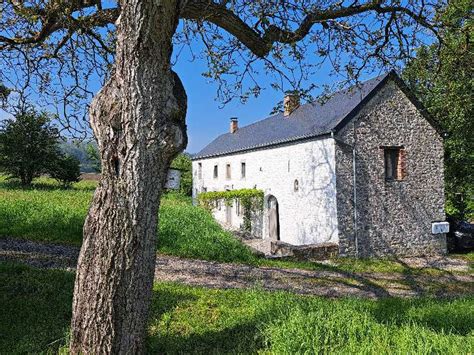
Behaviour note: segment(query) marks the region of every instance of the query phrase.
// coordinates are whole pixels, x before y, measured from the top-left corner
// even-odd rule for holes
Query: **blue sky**
[[[258,98],[250,98],[244,105],[236,99],[222,107],[222,103],[216,100],[217,92],[217,84],[210,82],[201,74],[207,70],[207,63],[202,58],[191,61],[190,48],[185,48],[181,53],[179,58],[173,69],[178,73],[185,87],[188,98],[188,106],[187,121],[189,142],[186,151],[190,153],[196,153],[220,134],[228,132],[230,117],[238,117],[240,126],[244,126],[267,117],[278,102],[283,100],[283,92],[272,89],[270,85],[274,78],[266,77],[262,74],[257,75],[258,83],[263,89]],[[332,68],[328,63],[324,63],[321,68],[317,69],[315,75],[308,80],[304,85],[310,82],[318,85],[333,84],[341,77],[329,76]],[[306,61],[315,65],[320,59],[312,51],[308,51]],[[95,92],[101,87],[97,79],[88,87]],[[192,43],[192,49],[196,52],[201,52],[202,43]],[[359,79],[364,80],[381,73],[373,73],[363,75]],[[0,110],[0,120],[8,116]],[[49,111],[55,112],[54,107],[48,107]],[[319,91],[315,90],[312,94],[317,95]],[[283,89],[291,89],[289,86]]]
[[[275,90],[270,87],[271,79],[261,74],[258,78],[259,84],[265,88],[257,98],[250,98],[244,105],[237,100],[232,101],[224,106],[216,100],[217,84],[210,82],[200,74],[207,69],[207,64],[202,60],[196,60],[192,62],[185,52],[179,59],[174,69],[180,76],[188,96],[188,106],[187,121],[189,142],[186,151],[190,153],[196,153],[220,134],[228,132],[230,117],[238,117],[240,127],[268,117],[277,103],[283,99],[284,93]],[[320,85],[333,83],[334,77],[329,77],[331,67],[327,66],[319,70],[310,80],[316,82]],[[364,79],[377,75],[371,74],[360,79]],[[308,53],[310,61],[312,54]]]
[[[187,121],[189,142],[186,151],[190,153],[196,153],[217,136],[228,131],[230,117],[238,117],[240,126],[244,126],[267,117],[278,102],[282,101],[284,94],[271,88],[270,84],[273,80],[261,74],[257,76],[259,84],[263,89],[258,98],[250,98],[245,105],[236,100],[229,103],[224,107],[216,100],[217,84],[208,82],[201,74],[206,71],[207,65],[203,59],[190,60],[190,49],[184,49],[174,69],[179,75],[187,92],[188,100],[188,108]],[[330,76],[331,66],[325,62],[308,81],[304,82],[303,86],[307,87],[309,82],[319,85],[334,84],[336,80],[342,80],[342,77]],[[306,52],[305,62],[316,65],[320,58],[315,55],[313,49]],[[369,73],[362,73],[360,80],[364,80],[377,76],[382,72],[376,72]],[[191,43],[193,52],[201,52],[202,43]],[[100,87],[98,79],[90,84],[90,89],[97,91]],[[421,32],[417,36],[429,42],[433,39]],[[115,0],[106,0],[106,7],[115,5]],[[349,57],[342,50],[342,61],[346,61]],[[6,113],[0,110],[0,119],[7,117]],[[316,95],[321,91],[315,90],[311,94]],[[54,107],[47,107],[50,111],[55,112]],[[370,18],[364,19],[370,24]],[[285,87],[285,91],[292,87]]]
[[[277,103],[283,99],[284,93],[275,90],[270,87],[270,80],[263,75],[259,76],[259,83],[266,84],[265,88],[257,98],[250,98],[245,104],[241,104],[237,99],[222,107],[220,102],[216,101],[217,84],[209,82],[200,74],[206,70],[206,63],[200,61],[190,62],[189,58],[181,57],[174,69],[180,77],[186,90],[188,98],[188,106],[187,121],[189,142],[186,151],[190,153],[196,153],[220,134],[228,132],[230,117],[238,117],[240,127],[268,117]],[[323,67],[310,80],[318,83],[318,85],[331,84],[337,79],[329,76],[330,72],[330,67]],[[362,81],[378,75],[373,73],[361,77]],[[311,53],[307,59],[311,60]],[[317,90],[314,94],[318,94]]]
[[[216,100],[217,85],[201,75],[207,68],[207,64],[202,60],[190,61],[190,57],[184,53],[179,59],[174,69],[180,77],[187,93],[188,99],[187,125],[189,142],[186,151],[190,153],[196,153],[220,134],[228,132],[230,117],[238,117],[240,126],[244,126],[267,117],[278,102],[282,100],[284,93],[276,91],[270,87],[270,79],[260,74],[259,83],[265,87],[258,98],[250,98],[244,105],[236,99],[223,107],[221,103]],[[316,81],[320,84],[331,84],[334,79],[329,77],[329,68],[321,68],[311,80]],[[7,117],[6,113],[0,110],[0,119]],[[93,82],[91,87],[99,88],[99,82]],[[373,74],[368,77],[376,76]],[[366,76],[361,79],[369,78]],[[309,59],[311,60],[311,53]]]
[[[271,80],[263,75],[258,76],[259,82],[264,88],[258,98],[250,98],[244,105],[238,100],[234,100],[222,107],[222,103],[216,100],[217,84],[208,81],[202,74],[207,68],[207,64],[202,60],[198,59],[191,61],[189,56],[185,51],[180,57],[174,68],[180,77],[187,93],[188,99],[187,125],[189,142],[186,151],[190,153],[196,153],[220,134],[225,133],[229,130],[230,117],[238,117],[240,126],[244,126],[269,116],[276,104],[283,99],[283,92],[273,90],[270,86]],[[330,83],[329,68],[318,70],[317,76],[311,80],[318,80],[318,84]],[[99,81],[91,82],[90,88],[100,89]],[[0,120],[8,116],[4,111],[0,110]]]

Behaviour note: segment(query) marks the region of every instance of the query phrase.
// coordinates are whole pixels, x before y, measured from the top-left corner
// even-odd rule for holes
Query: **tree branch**
[[[78,9],[75,7],[68,8],[66,13],[58,11],[47,11],[44,9],[28,7],[27,11],[30,16],[36,15],[40,16],[42,24],[41,29],[32,35],[27,37],[7,37],[0,34],[0,43],[14,45],[36,44],[41,43],[54,33],[60,30],[66,29],[70,32],[75,32],[81,29],[87,30],[96,27],[103,27],[110,23],[114,23],[120,14],[120,10],[115,8],[100,10],[90,15],[77,18],[72,17],[72,13]],[[91,1],[82,1],[81,4],[89,4],[85,7],[90,7]]]
[[[432,31],[437,34],[436,30],[425,18],[402,6],[391,6],[381,7],[382,0],[373,0],[361,5],[354,5],[330,9],[318,10],[308,13],[301,22],[296,30],[292,31],[285,30],[275,25],[270,25],[262,35],[247,24],[237,15],[231,10],[221,3],[216,3],[211,0],[189,0],[182,10],[181,17],[187,19],[199,21],[208,21],[222,28],[237,38],[253,53],[257,56],[262,58],[269,54],[275,42],[290,44],[300,41],[306,37],[310,32],[314,24],[319,23],[323,24],[327,21],[348,17],[372,11],[380,14],[391,13],[391,14],[402,13],[410,17]]]

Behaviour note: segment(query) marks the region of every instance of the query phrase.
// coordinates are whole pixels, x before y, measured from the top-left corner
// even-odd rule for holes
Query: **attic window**
[[[214,165],[213,175],[214,179],[217,179],[218,177],[218,165]]]
[[[383,147],[384,151],[385,173],[385,179],[389,181],[397,180],[398,181],[406,179],[406,150],[402,147]]]

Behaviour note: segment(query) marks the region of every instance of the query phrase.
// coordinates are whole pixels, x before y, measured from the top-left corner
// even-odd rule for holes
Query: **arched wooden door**
[[[268,235],[269,239],[274,240],[280,240],[279,229],[279,212],[278,203],[277,199],[273,196],[268,197],[268,209],[269,227],[269,231]]]

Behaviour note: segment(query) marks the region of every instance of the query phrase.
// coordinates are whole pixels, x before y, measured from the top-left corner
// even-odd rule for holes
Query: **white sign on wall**
[[[167,180],[165,186],[166,189],[171,189],[175,190],[179,189],[180,184],[181,172],[180,170],[174,169],[170,169],[168,172]]]
[[[432,234],[444,234],[449,232],[449,223],[447,222],[433,222],[432,225]]]

